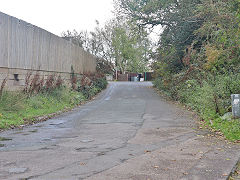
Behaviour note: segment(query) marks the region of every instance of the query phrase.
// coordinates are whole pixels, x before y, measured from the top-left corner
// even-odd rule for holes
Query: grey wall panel
[[[71,65],[76,73],[95,72],[96,68],[96,58],[83,50],[83,49],[61,38],[38,27],[16,18],[12,17],[0,12],[0,67],[8,68],[13,69],[36,70],[56,72],[71,73]]]

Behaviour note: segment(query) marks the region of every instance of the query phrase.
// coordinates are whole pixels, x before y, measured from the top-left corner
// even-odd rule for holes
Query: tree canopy
[[[124,73],[127,71],[132,72],[144,72],[149,69],[148,64],[149,57],[151,52],[150,41],[148,37],[148,34],[144,28],[138,27],[136,23],[127,21],[127,20],[120,17],[117,17],[107,22],[102,28],[97,21],[95,30],[89,33],[85,31],[77,32],[76,30],[64,32],[62,35],[64,39],[69,40],[75,44],[81,47],[92,54],[100,58],[102,63],[104,59],[107,63],[105,64],[111,64],[112,70],[117,69]],[[102,67],[102,65],[98,65]],[[107,73],[111,73],[110,71]]]

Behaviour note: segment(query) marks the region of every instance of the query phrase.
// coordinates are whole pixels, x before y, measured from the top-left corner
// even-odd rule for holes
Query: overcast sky
[[[9,15],[16,17],[53,33],[60,36],[63,31],[76,29],[77,30],[93,30],[95,26],[95,20],[99,20],[102,25],[105,21],[113,17],[112,10],[113,12],[113,0],[0,0],[0,11]]]

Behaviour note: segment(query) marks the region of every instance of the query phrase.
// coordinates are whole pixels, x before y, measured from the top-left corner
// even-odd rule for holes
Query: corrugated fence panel
[[[83,53],[84,55],[84,51],[85,50],[81,49],[79,55],[79,72],[83,73],[84,71],[83,72],[84,62],[84,58]]]
[[[32,54],[32,59],[30,60],[30,64],[28,64],[32,66],[28,69],[35,69],[37,70],[39,55],[38,57],[39,47],[39,30],[35,25],[33,28],[33,39]]]
[[[16,18],[12,17],[0,12],[0,67],[29,70],[37,70],[57,72],[71,73],[71,67],[73,68],[75,73],[91,72],[95,72],[96,68],[96,58],[83,50],[83,49],[61,38],[38,27]]]
[[[18,62],[19,56],[18,51],[19,43],[18,45],[17,34],[16,36],[18,29],[18,20],[14,18],[11,17],[11,21],[9,34],[9,50],[8,48],[9,54],[9,68],[14,68],[18,66],[19,66]]]
[[[50,39],[50,50],[49,55],[50,53],[49,60],[49,71],[54,71],[55,69],[55,65],[54,61],[56,61],[56,42],[57,44],[55,36],[51,34]]]
[[[72,45],[71,47],[72,51],[72,56],[71,54],[72,59],[72,63],[71,66],[73,69],[75,73],[79,73],[79,69],[77,67],[77,62],[78,58],[77,56],[77,52],[76,52],[77,50],[76,46]]]
[[[27,23],[23,21],[19,21],[19,26],[20,38],[18,35],[19,39],[19,49],[20,53],[18,54],[20,54],[19,61],[20,66],[18,68],[20,67],[21,69],[25,69],[28,63],[27,54],[28,53],[27,46],[27,36],[28,38],[27,29]]]
[[[26,47],[27,45],[26,50],[27,48],[26,56],[26,60],[25,64],[24,69],[31,69],[32,64],[33,62],[32,63],[33,52],[34,32],[34,28],[31,24],[27,24],[26,33],[26,39],[27,43]]]
[[[0,43],[1,41],[0,46],[0,67],[8,67],[8,30],[9,32],[8,23],[8,17],[5,15],[4,14],[0,14]]]
[[[44,70],[49,71],[49,65],[48,58],[49,60],[49,55],[50,49],[49,51],[50,45],[50,36],[48,32],[46,31],[41,31],[41,35],[42,39],[40,48],[39,53],[39,57],[40,57],[39,59],[41,63],[41,65],[40,70]]]
[[[68,43],[64,43],[64,48],[65,50],[63,52],[62,67],[62,72],[71,72],[71,66],[72,62],[71,55],[72,53],[71,44],[69,41]]]

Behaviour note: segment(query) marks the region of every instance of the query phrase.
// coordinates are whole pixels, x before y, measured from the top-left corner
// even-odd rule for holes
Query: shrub
[[[108,84],[106,79],[104,78],[100,78],[96,79],[96,81],[94,82],[94,86],[98,87],[100,89],[105,89],[107,87],[107,83]]]
[[[36,117],[45,115],[57,112],[65,109],[72,108],[93,97],[99,92],[106,87],[107,83],[106,79],[101,75],[91,74],[83,75],[82,79],[76,79],[76,89],[73,88],[71,89],[63,85],[63,81],[61,76],[50,75],[46,81],[44,81],[44,77],[40,77],[40,75],[36,74],[32,77],[32,73],[27,73],[25,80],[25,86],[23,91],[16,92],[12,92],[2,91],[2,95],[0,97],[0,129],[3,129],[11,127],[15,127],[25,123],[33,123]],[[2,86],[4,88],[4,82]]]
[[[85,73],[87,74],[83,74],[79,81],[78,79],[77,86],[77,91],[83,93],[84,97],[85,95],[86,99],[88,99],[92,98],[94,96],[103,89],[105,89],[107,86],[107,82],[105,77],[101,74],[95,74]]]
[[[177,83],[176,81],[180,81],[177,78],[168,83],[168,86],[164,85],[164,80],[160,78],[155,79],[154,85],[162,91],[166,95],[170,97],[175,100],[178,100],[189,107],[193,110],[199,113],[200,116],[209,123],[209,125],[215,129],[220,130],[224,133],[227,138],[231,140],[240,140],[240,135],[239,120],[235,120],[231,121],[223,120],[220,117],[226,113],[231,111],[231,94],[240,94],[240,73],[225,73],[213,74],[210,73],[206,74],[206,78],[200,81],[194,77],[189,76],[187,80],[181,83]],[[196,76],[200,76],[200,74],[195,74]]]
[[[25,78],[25,85],[23,91],[23,92],[29,96],[33,95],[34,94],[45,92],[49,92],[54,90],[58,88],[62,88],[60,87],[63,86],[63,81],[60,75],[56,78],[56,76],[55,74],[49,75],[45,82],[44,76],[41,77],[38,72],[31,79],[32,74],[31,71],[29,74],[28,72]]]
[[[0,99],[3,93],[4,87],[5,87],[7,82],[7,78],[5,78],[2,82],[0,88]]]

